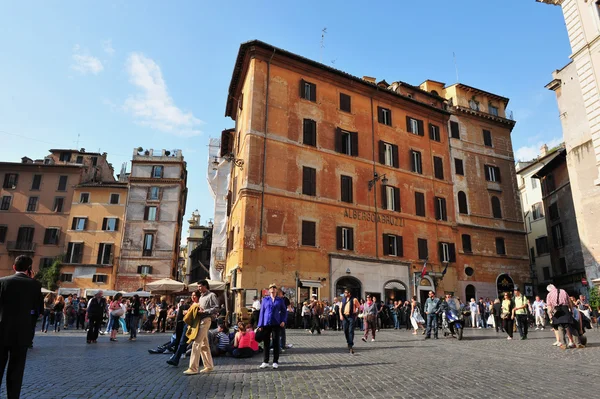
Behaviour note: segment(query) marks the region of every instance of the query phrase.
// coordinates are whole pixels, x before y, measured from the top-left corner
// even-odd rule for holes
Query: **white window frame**
[[[106,230],[103,231],[113,232],[117,230],[115,229],[109,229],[109,221],[114,221],[116,228],[116,220],[118,220],[118,218],[116,217],[107,217],[106,220],[107,220],[106,225]]]
[[[382,116],[383,121],[382,119],[383,124],[390,126],[391,126],[391,112],[390,110],[385,108],[381,108]]]
[[[150,265],[140,265],[140,274],[142,274],[146,275],[150,274],[151,270],[152,270]]]
[[[147,221],[156,221],[157,219],[158,206],[148,206],[148,214]]]
[[[538,187],[537,180],[536,178],[532,177],[531,178],[531,183],[532,189],[536,189]]]
[[[114,243],[110,242],[103,242],[99,243],[98,251],[102,253],[101,257],[101,261],[100,264],[103,265],[111,265],[111,259],[110,259],[113,255],[114,250],[115,248]],[[109,258],[107,263],[105,263],[105,258],[104,260],[105,254],[105,249],[107,245],[111,246],[110,254],[109,252],[108,257]]]
[[[94,283],[101,284],[106,284],[108,281],[108,275],[106,274],[94,274],[92,278],[92,282]],[[105,277],[105,281],[98,281],[97,278],[100,277]]]
[[[422,157],[420,152],[418,151],[414,151],[413,149],[412,154],[413,160],[415,165],[415,169],[413,172],[415,173],[422,174]]]
[[[350,132],[349,132],[342,130],[341,133],[341,137],[342,153],[348,155],[352,155],[352,138]],[[346,146],[346,151],[345,148],[345,144]]]
[[[418,120],[414,119],[415,118],[410,118],[411,130],[412,133],[416,135],[419,135],[419,127]]]
[[[81,194],[80,192],[80,196],[79,203],[81,204],[85,204],[90,203],[91,196],[89,192],[82,192]],[[87,195],[88,197],[86,202],[82,201],[82,199],[83,195]]]
[[[442,251],[443,259],[440,261],[448,263],[450,262],[450,257],[449,244],[447,243],[442,242],[441,244],[442,248]]]
[[[307,82],[304,82],[304,89],[303,94],[304,94],[303,98],[307,100],[310,100],[311,98],[311,83]]]
[[[388,247],[389,252],[388,255],[391,256],[398,256],[397,251],[397,237],[398,236],[389,234],[388,236],[388,240],[389,248]]]
[[[384,141],[384,164],[387,166],[393,166],[393,148],[392,144],[386,143]]]
[[[76,225],[74,231],[85,231],[85,226],[87,219],[87,217],[75,217],[75,219],[77,219]],[[81,221],[83,221],[83,226],[80,230],[79,226]]]
[[[69,244],[72,244],[71,252],[69,255],[67,252],[68,258],[67,257],[68,262],[66,262],[70,264],[74,263],[73,260],[73,256],[75,252],[74,249],[75,245],[81,245],[82,247],[80,252],[83,256],[83,250],[85,247],[84,242],[69,242]]]
[[[395,211],[396,209],[395,198],[394,193],[395,191],[393,186],[385,186],[386,192],[386,209],[391,211]]]
[[[350,233],[351,235],[351,229],[344,227],[342,227],[341,230],[341,236],[342,240],[341,245],[343,250],[351,250],[348,248],[348,244]]]
[[[495,175],[496,174],[496,170],[494,166],[489,165],[485,165],[486,168],[488,168],[488,174],[490,178],[489,182],[498,182],[498,181]]]
[[[160,187],[158,186],[151,186],[149,192],[149,198],[147,199],[154,201],[159,200],[160,196]],[[157,193],[156,197],[155,199],[152,195],[153,189],[156,189]]]

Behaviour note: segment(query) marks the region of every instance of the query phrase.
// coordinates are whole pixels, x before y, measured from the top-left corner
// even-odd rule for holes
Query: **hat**
[[[273,288],[277,288],[277,285],[275,283],[271,283],[269,286],[269,289]]]
[[[312,294],[312,297],[317,297],[317,294]]]

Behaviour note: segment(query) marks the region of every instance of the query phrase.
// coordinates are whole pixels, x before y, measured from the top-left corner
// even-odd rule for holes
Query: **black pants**
[[[512,338],[513,336],[513,326],[514,322],[510,317],[503,319],[503,326],[505,331],[508,335],[508,336]]]
[[[148,331],[153,331],[154,329],[153,323],[156,316],[157,315],[149,315],[147,320],[146,322],[146,326],[145,330]]]
[[[10,347],[0,346],[0,368],[1,372],[0,377],[0,382],[3,377],[8,362],[7,376],[6,374],[7,399],[18,399],[20,396],[21,389],[26,360],[27,346],[14,346]]]
[[[316,329],[319,335],[320,334],[321,334],[320,320],[318,315],[312,315],[312,319],[311,332],[312,334],[315,330]]]
[[[78,314],[77,318],[76,327],[78,330],[81,325],[82,330],[83,329],[85,329],[85,314]]]
[[[502,321],[499,315],[494,315],[496,333],[497,331],[498,333],[499,329],[503,328]]]
[[[157,323],[157,331],[160,331],[161,322],[162,320],[162,332],[165,332],[166,327],[167,311],[165,310],[161,310],[159,314],[158,320]]]
[[[102,316],[90,316],[89,319],[89,328],[87,334],[87,340],[89,341],[93,341],[97,340],[101,326],[102,320]]]
[[[260,314],[260,311],[254,310],[252,314],[251,321],[253,327],[256,327],[258,323]]]
[[[273,349],[273,362],[278,363],[280,348],[279,341],[280,343],[280,336],[281,326],[264,326],[262,328],[264,332],[264,357],[263,361],[268,364],[269,360],[271,340],[271,333],[274,342]]]
[[[518,323],[517,327],[519,332],[520,336],[526,338],[527,336],[528,331],[529,321],[528,315],[524,315],[518,314],[516,316]]]

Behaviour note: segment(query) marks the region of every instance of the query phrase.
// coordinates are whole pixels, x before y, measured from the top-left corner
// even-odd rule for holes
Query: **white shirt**
[[[261,308],[261,304],[259,300],[255,300],[252,305],[252,308],[257,311],[260,311]]]

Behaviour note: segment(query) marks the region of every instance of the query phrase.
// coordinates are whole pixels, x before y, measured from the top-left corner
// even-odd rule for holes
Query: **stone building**
[[[291,298],[299,303],[314,294],[324,299],[341,294],[343,287],[350,287],[358,297],[371,293],[384,300],[405,299],[415,294],[423,299],[429,289],[451,292],[464,299],[469,295],[497,296],[497,282],[521,284],[529,280],[527,253],[517,193],[510,138],[513,122],[504,118],[506,99],[464,85],[447,87],[428,80],[422,89],[402,82],[389,83],[366,77],[361,79],[259,41],[242,44],[235,65],[225,113],[236,121],[236,127],[222,143],[221,153],[244,167],[232,168],[228,209],[228,236],[226,274],[236,295],[236,309],[248,304],[248,299],[274,282],[286,288]],[[478,95],[481,101],[493,103],[497,113],[461,109],[462,103]],[[463,158],[463,178],[454,176],[458,156]],[[458,196],[466,201],[470,211],[458,212]],[[451,122],[458,122],[458,138],[450,139],[456,128]],[[420,278],[425,260],[427,276]]]
[[[125,212],[125,222],[123,228],[123,242],[119,259],[116,283],[116,290],[134,291],[148,283],[163,278],[174,278],[177,272],[180,240],[187,195],[187,173],[186,164],[180,150],[154,152],[152,149],[146,150],[138,148],[133,151],[131,172],[129,176],[128,193]]]
[[[186,278],[185,282],[189,284],[197,282],[203,279],[210,279],[211,257],[212,231],[213,227],[210,221],[206,226],[200,224],[200,215],[196,210],[188,221],[189,225],[185,262]]]
[[[596,284],[600,284],[600,233],[596,227],[600,210],[600,91],[600,6],[597,1],[579,0],[535,0],[543,3],[561,6],[564,16],[572,52],[570,56],[572,62],[553,73],[553,79],[546,87],[556,93],[566,151],[566,158],[575,213],[587,277]]]

